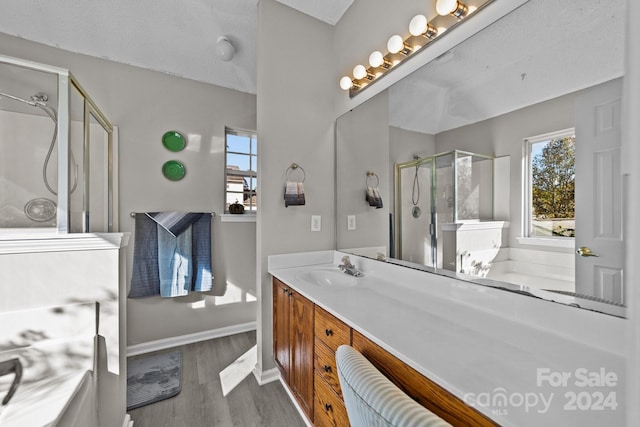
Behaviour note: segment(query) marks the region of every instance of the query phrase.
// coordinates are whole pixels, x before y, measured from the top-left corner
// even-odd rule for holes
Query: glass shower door
[[[397,214],[399,218],[397,229],[398,236],[397,241],[398,257],[404,260],[434,267],[435,257],[432,242],[436,238],[432,234],[432,209],[431,190],[433,178],[433,161],[429,159],[416,159],[418,160],[397,165],[398,171],[397,194],[399,195],[398,199]]]
[[[493,218],[493,158],[486,156],[460,151],[452,151],[425,158],[417,158],[412,161],[396,164],[396,234],[395,240],[398,258],[431,267],[451,269],[451,265],[444,265],[444,247],[455,248],[457,242],[444,240],[455,238],[455,234],[443,233],[443,226]],[[446,263],[451,264],[450,258]]]

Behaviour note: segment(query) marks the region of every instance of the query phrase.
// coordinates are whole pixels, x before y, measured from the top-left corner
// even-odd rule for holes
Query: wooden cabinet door
[[[289,313],[290,309],[289,302],[289,288],[285,284],[274,278],[273,281],[273,340],[275,361],[279,368],[285,381],[289,384],[290,366],[290,318]]]
[[[313,412],[314,390],[313,385],[314,377],[313,373],[314,365],[314,304],[297,293],[293,292],[289,300],[290,306],[290,329],[291,367],[290,384],[293,390],[297,395],[304,411],[311,420],[313,419]]]

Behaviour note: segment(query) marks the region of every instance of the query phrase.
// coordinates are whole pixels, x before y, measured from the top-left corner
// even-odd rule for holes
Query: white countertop
[[[624,341],[626,320],[450,278],[350,255],[352,263],[365,274],[354,287],[323,287],[303,280],[304,272],[320,268],[337,268],[344,253],[325,251],[303,254],[269,256],[269,273],[291,286],[298,292],[345,322],[420,372],[502,425],[525,426],[553,425],[580,426],[625,425],[624,390],[625,386]],[[554,383],[562,374],[566,383]],[[584,377],[593,380],[585,385]]]

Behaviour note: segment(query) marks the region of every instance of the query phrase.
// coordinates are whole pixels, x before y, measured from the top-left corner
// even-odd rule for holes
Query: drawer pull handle
[[[324,371],[326,372],[330,372],[331,370],[331,366],[327,365],[324,365]]]
[[[330,404],[326,403],[325,404],[324,406],[326,411],[328,411],[332,410],[332,406]]]
[[[283,292],[286,293],[288,292],[288,289],[287,288],[283,288]]]
[[[325,329],[325,332],[326,336],[330,336],[333,335],[333,331],[330,329]]]

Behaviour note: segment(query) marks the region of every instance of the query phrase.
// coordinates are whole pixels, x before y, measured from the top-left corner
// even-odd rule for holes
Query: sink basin
[[[299,274],[297,277],[302,280],[315,285],[325,287],[346,287],[357,286],[358,278],[346,274],[337,268],[327,267],[310,270]]]

